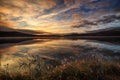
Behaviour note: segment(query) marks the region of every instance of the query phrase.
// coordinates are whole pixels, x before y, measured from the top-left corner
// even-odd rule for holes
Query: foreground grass
[[[49,72],[44,75],[37,78],[29,74],[27,75],[22,75],[18,73],[17,73],[14,75],[12,75],[8,73],[4,74],[6,73],[0,73],[0,80],[120,80],[120,64],[116,63],[103,62],[89,61],[90,62],[84,61],[75,61],[77,62],[73,62],[63,65],[59,66],[53,69],[48,71]]]
[[[80,61],[82,62],[78,61],[76,62],[69,63],[65,65],[63,65],[51,71],[47,76],[46,78],[46,76],[42,79],[45,80],[120,80],[120,66],[119,64],[109,63],[110,64],[106,63],[96,62],[91,61],[93,62]]]

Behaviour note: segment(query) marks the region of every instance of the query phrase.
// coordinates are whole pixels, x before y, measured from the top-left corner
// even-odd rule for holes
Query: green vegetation
[[[118,63],[103,62],[91,61],[75,61],[77,62],[73,62],[63,65],[62,65],[50,70],[44,75],[37,77],[34,76],[30,74],[24,75],[19,73],[11,74],[10,73],[10,72],[3,71],[1,70],[3,72],[0,72],[0,79],[3,80],[120,80],[120,64]]]

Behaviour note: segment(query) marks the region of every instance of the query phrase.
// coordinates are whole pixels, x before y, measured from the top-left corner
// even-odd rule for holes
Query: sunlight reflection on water
[[[59,39],[55,40],[45,39],[33,39],[33,40],[18,42],[20,43],[14,43],[4,44],[0,45],[1,63],[1,67],[3,67],[4,68],[6,64],[10,64],[9,65],[10,70],[13,70],[18,68],[19,63],[18,63],[20,60],[24,62],[26,61],[28,64],[31,61],[33,61],[32,66],[33,68],[37,63],[37,62],[43,65],[41,62],[44,62],[44,65],[47,64],[52,66],[50,67],[54,67],[61,64],[65,64],[65,63],[77,60],[90,60],[107,61],[120,61],[120,45],[105,43],[100,42],[96,41],[88,40],[73,40]],[[28,60],[28,61],[26,60],[27,58]],[[43,68],[42,66],[41,68]]]

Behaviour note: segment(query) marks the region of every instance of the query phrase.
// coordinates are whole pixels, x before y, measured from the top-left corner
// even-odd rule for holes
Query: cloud
[[[110,23],[116,20],[120,20],[120,15],[107,15],[102,17],[104,18],[97,21],[99,23],[104,23],[102,24],[109,23]]]
[[[74,25],[70,27],[74,28],[87,27],[93,25],[97,25],[97,23],[96,22],[92,22],[87,20],[82,20],[78,25]]]
[[[7,26],[11,28],[20,29],[39,30],[54,32],[58,32],[60,31],[61,33],[73,31],[71,30],[71,26],[74,28],[84,27],[88,26],[97,25],[105,24],[113,22],[115,18],[111,17],[109,20],[104,17],[102,18],[99,17],[113,13],[118,13],[119,11],[119,6],[118,2],[119,0],[114,1],[108,0],[0,0],[0,21],[3,23],[0,23],[0,25],[5,26]],[[75,29],[75,31],[79,31],[82,32],[79,30]],[[117,6],[114,5],[118,4],[117,5]]]
[[[56,16],[69,10],[72,9],[76,8],[76,5],[72,5],[72,6],[65,8],[59,11],[53,12],[52,13],[43,15],[38,18],[49,18],[55,16]]]
[[[8,21],[10,22],[6,21],[7,22],[3,21],[0,21],[0,27],[2,30],[2,26],[4,30],[4,27],[13,28],[15,28],[16,25],[15,24],[14,26],[15,22]]]
[[[52,7],[56,6],[56,1],[54,0],[41,0],[43,1],[39,1],[39,5],[41,5],[41,8],[48,9],[52,8]]]
[[[102,16],[102,18],[97,20],[92,21],[88,20],[81,20],[79,23],[79,24],[71,26],[73,28],[87,27],[92,26],[96,26],[102,24],[100,25],[104,24],[111,23],[117,20],[120,21],[120,15],[114,14],[112,15],[110,15]]]
[[[118,7],[113,10],[116,12],[120,12],[120,7]]]
[[[56,4],[55,0],[37,0],[33,2],[35,3],[31,3],[34,1],[32,0],[23,0],[17,1],[19,0],[13,0],[9,1],[1,0],[2,3],[0,5],[0,12],[5,14],[9,14],[16,17],[16,16],[19,17],[17,16],[28,17],[32,17],[43,13],[44,10],[49,9],[55,6]]]
[[[68,7],[74,4],[75,4],[75,0],[64,0],[64,4]]]

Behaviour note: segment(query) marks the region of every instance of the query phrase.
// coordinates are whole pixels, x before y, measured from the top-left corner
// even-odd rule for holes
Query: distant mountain
[[[0,37],[28,37],[26,36],[31,37],[35,35],[22,33],[16,31],[12,31],[8,32],[9,31],[5,32],[7,31],[0,31]]]
[[[8,27],[2,26],[0,26],[0,37],[31,37],[39,35],[48,34],[50,34],[48,32],[40,31],[27,30],[21,29],[13,29]]]
[[[0,37],[54,37],[52,38],[57,37],[57,38],[62,37],[71,37],[78,36],[82,37],[89,36],[120,36],[120,27],[113,28],[101,29],[102,30],[88,31],[90,32],[79,34],[81,33],[74,33],[66,34],[62,35],[49,33],[42,31],[37,31],[27,30],[13,29],[9,28],[11,29],[3,27],[6,29],[4,29],[0,27]],[[35,35],[38,34],[40,35]]]
[[[98,30],[89,32],[88,35],[99,36],[120,36],[120,27],[115,27],[117,28],[110,28]]]
[[[120,27],[115,27],[117,28],[110,28],[104,29],[93,31],[92,31],[85,33],[80,34],[76,33],[67,34],[64,36],[120,36]]]

